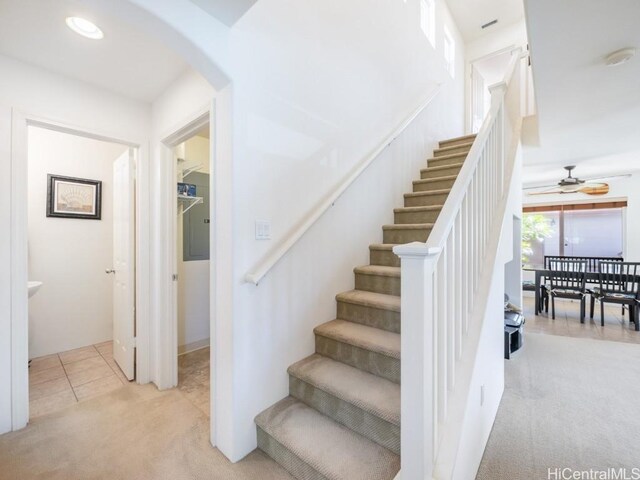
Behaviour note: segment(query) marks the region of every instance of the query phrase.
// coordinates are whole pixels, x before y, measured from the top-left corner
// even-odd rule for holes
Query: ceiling
[[[114,92],[129,97],[148,102],[154,99],[188,67],[181,58],[158,42],[119,20],[102,15],[96,15],[83,6],[82,1],[66,0],[0,0],[0,53],[40,67]],[[92,40],[84,38],[70,30],[64,22],[67,16],[81,16],[96,23],[104,32],[104,40]]]
[[[228,26],[232,26],[241,17],[258,1],[256,0],[190,0],[195,4],[211,15],[219,20]]]
[[[500,28],[517,22],[523,19],[524,13],[523,0],[445,0],[466,43],[472,41],[488,33]],[[499,22],[483,30],[481,26],[495,19]]]
[[[636,0],[619,0],[612,2],[597,0],[528,0],[526,4],[527,22],[537,105],[540,147],[527,147],[524,152],[526,180],[562,177],[562,165],[578,164],[576,172],[583,176],[593,176],[632,171],[640,167],[640,143],[640,59],[638,55],[625,64],[615,67],[604,66],[604,57],[611,52],[626,47],[635,47],[640,50],[640,30],[637,25],[640,18],[640,2]]]

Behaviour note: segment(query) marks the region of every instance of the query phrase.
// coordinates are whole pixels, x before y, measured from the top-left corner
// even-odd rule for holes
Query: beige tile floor
[[[605,304],[605,325],[601,327],[599,304],[596,304],[594,319],[589,319],[589,305],[587,301],[587,316],[584,324],[580,324],[580,304],[576,301],[556,299],[556,319],[551,319],[551,305],[548,314],[544,312],[537,316],[534,313],[534,298],[528,296],[524,298],[525,331],[529,332],[573,337],[615,341],[629,343],[640,343],[640,332],[636,332],[634,324],[629,322],[628,311],[623,318],[620,306]]]
[[[123,386],[128,381],[113,359],[112,351],[112,342],[109,341],[60,353],[33,359],[29,369],[30,417],[34,418],[63,409],[76,403],[110,392]]]

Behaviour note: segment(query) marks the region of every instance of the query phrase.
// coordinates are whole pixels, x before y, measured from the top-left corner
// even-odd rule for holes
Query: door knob
[[[115,269],[111,268],[112,269],[106,269],[105,272],[107,274],[114,274],[116,273]]]

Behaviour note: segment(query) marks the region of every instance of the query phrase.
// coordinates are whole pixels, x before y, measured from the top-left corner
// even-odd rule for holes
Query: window
[[[525,207],[523,217],[523,262],[535,265],[543,265],[545,255],[583,256],[594,257],[616,257],[623,256],[624,244],[624,209],[626,202],[611,202],[603,204],[562,205],[545,207]]]
[[[455,77],[455,51],[456,47],[454,38],[448,28],[445,25],[444,30],[444,58],[447,70],[452,77]]]
[[[435,48],[435,0],[420,0],[420,13],[421,27],[424,34],[427,38],[433,47]]]

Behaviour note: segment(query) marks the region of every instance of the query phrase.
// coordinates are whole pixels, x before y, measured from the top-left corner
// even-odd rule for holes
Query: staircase
[[[425,169],[420,170],[420,179],[413,182],[413,192],[404,195],[404,207],[394,209],[394,224],[383,226],[383,243],[370,245],[370,265],[355,267],[355,289],[336,295],[338,318],[314,328],[316,353],[289,367],[289,396],[256,416],[258,447],[297,478],[307,480],[392,480],[400,469],[400,261],[392,250],[395,245],[426,241],[472,145],[475,135],[442,141]]]

